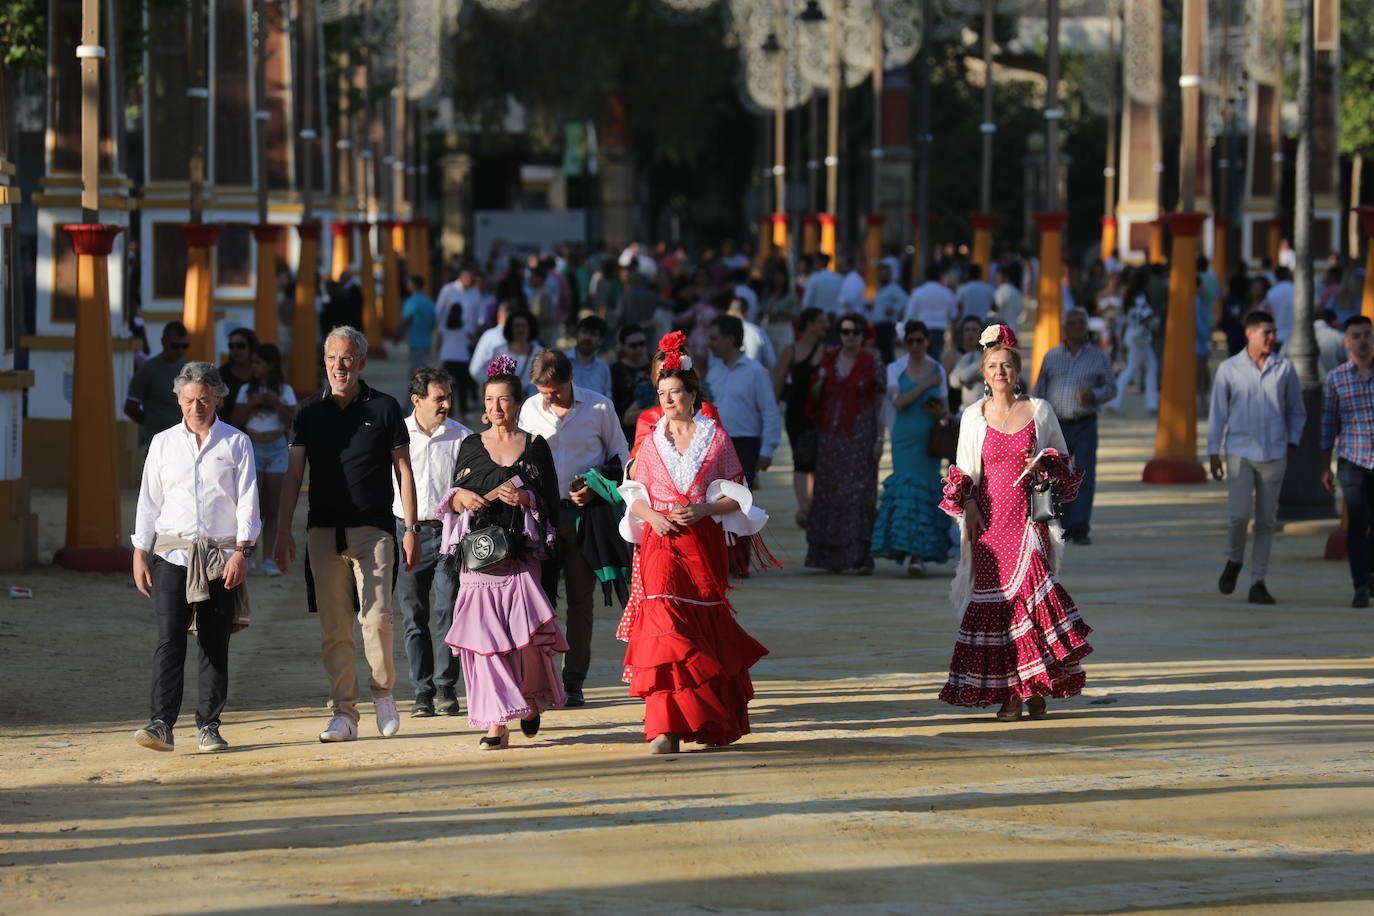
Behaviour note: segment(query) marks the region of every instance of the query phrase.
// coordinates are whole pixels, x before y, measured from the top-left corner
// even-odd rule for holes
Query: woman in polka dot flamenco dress
[[[1032,719],[1046,716],[1046,697],[1065,698],[1081,693],[1086,676],[1078,663],[1092,651],[1086,639],[1091,631],[1055,575],[1063,547],[1059,523],[1039,524],[1029,518],[1029,493],[1023,476],[1029,468],[1044,471],[1054,482],[1061,503],[1073,500],[1084,472],[1072,467],[1057,419],[1047,402],[1021,394],[1021,362],[1012,330],[996,324],[984,331],[982,368],[988,394],[963,412],[956,462],[950,467],[940,508],[960,522],[962,545],[960,565],[950,594],[961,620],[948,680],[939,697],[951,705],[985,707],[999,702],[998,720],[1018,720],[1026,710]]]

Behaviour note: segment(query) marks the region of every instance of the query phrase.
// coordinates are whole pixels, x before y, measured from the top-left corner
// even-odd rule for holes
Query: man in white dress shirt
[[[174,751],[173,729],[181,707],[188,629],[193,627],[200,647],[199,694],[196,716],[200,751],[215,752],[229,747],[218,730],[228,691],[228,650],[231,631],[247,625],[247,597],[243,590],[251,550],[261,528],[253,449],[247,435],[217,419],[216,410],[228,389],[211,363],[185,363],[172,383],[184,421],[156,434],[150,442],[139,494],[133,542],[133,578],[140,593],[154,598],[159,637],[155,650],[150,722],[134,734],[139,745],[161,751]]]
[[[496,316],[496,324],[482,333],[473,348],[469,369],[469,375],[480,392],[485,381],[487,368],[491,360],[501,352],[506,343],[504,326],[511,310],[510,303],[503,302],[498,305]],[[480,395],[476,401],[480,407],[481,401]]]
[[[843,279],[839,274],[829,269],[829,256],[823,252],[818,252],[812,255],[816,268],[808,277],[801,308],[818,307],[834,318],[839,312],[839,297]]]
[[[982,279],[982,267],[976,263],[970,263],[967,268],[967,281],[960,285],[956,298],[959,306],[960,319],[970,316],[977,316],[985,325],[994,305],[996,293],[994,287]]]
[[[562,676],[570,707],[584,706],[583,686],[589,668],[593,615],[593,594],[596,582],[593,572],[577,543],[575,507],[586,506],[600,498],[580,476],[617,459],[622,469],[628,460],[628,446],[612,400],[574,384],[570,359],[561,351],[545,350],[534,356],[530,379],[540,394],[525,401],[520,411],[519,428],[531,434],[543,436],[550,447],[558,479],[558,490],[563,496],[557,519],[557,556],[543,564],[543,588],[556,606],[559,577],[564,582],[566,609],[564,631],[571,649],[564,655]]]
[[[767,469],[781,437],[781,418],[769,373],[760,363],[742,354],[743,326],[738,318],[729,314],[716,317],[711,323],[708,338],[713,357],[706,379],[711,401],[717,408],[721,422],[734,445],[750,489],[754,489],[756,471]]]
[[[951,331],[958,312],[958,302],[954,293],[942,281],[942,272],[939,266],[933,263],[926,267],[925,282],[913,290],[909,298],[904,318],[908,321],[920,321],[928,328],[930,336],[928,355],[938,361],[943,351],[947,333]]]
[[[1280,266],[1274,270],[1275,283],[1266,294],[1265,299],[1266,310],[1274,319],[1278,348],[1282,347],[1290,336],[1293,324],[1295,287],[1292,281],[1292,274],[1288,268]]]
[[[436,322],[437,350],[441,364],[454,380],[460,412],[465,414],[476,401],[476,385],[468,372],[473,346],[481,328],[484,299],[477,278],[472,270],[464,269],[455,280],[441,289],[436,300]]]
[[[744,333],[742,349],[745,355],[757,361],[770,371],[776,363],[777,359],[771,340],[760,326],[752,322],[746,317],[747,305],[744,300],[736,298],[731,300],[727,309],[727,313],[740,319]]]
[[[857,268],[855,261],[851,256],[841,259],[839,266],[843,276],[838,298],[840,314],[851,313],[858,313],[871,318],[868,300],[866,294],[866,282],[864,276]]]
[[[433,717],[438,712],[452,717],[460,714],[460,705],[456,695],[461,663],[444,641],[450,627],[459,585],[458,577],[440,555],[443,525],[438,516],[439,501],[450,488],[461,443],[473,431],[449,417],[452,406],[453,379],[447,371],[423,366],[412,375],[408,388],[413,411],[404,421],[410,436],[410,460],[416,488],[419,560],[416,568],[399,570],[393,592],[404,619],[404,641],[414,698],[411,717]],[[404,508],[399,491],[392,502],[398,542],[405,534]],[[430,630],[431,608],[436,625],[433,636]],[[430,600],[433,587],[434,604]]]

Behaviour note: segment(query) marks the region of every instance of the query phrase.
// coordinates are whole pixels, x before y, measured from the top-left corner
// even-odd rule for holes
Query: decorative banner
[[[1161,96],[1162,71],[1161,14],[1158,0],[1127,0],[1124,17],[1124,39],[1123,48],[1125,95],[1131,100],[1145,106],[1154,107],[1159,105]]]

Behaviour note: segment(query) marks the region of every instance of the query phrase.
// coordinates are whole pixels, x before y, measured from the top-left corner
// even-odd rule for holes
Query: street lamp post
[[[991,192],[993,143],[996,125],[993,121],[993,82],[992,78],[993,54],[993,26],[996,0],[982,0],[982,51],[984,84],[982,101],[980,190],[979,211],[971,216],[974,231],[972,261],[980,266],[984,280],[991,280],[991,261],[992,233],[997,217],[992,213]]]
[[[290,380],[294,390],[308,392],[315,389],[318,376],[316,357],[316,334],[317,257],[321,226],[313,217],[314,141],[317,137],[314,86],[315,62],[315,0],[301,0],[297,8],[301,64],[294,69],[301,100],[301,126],[298,132],[302,162],[300,187],[302,214],[297,229],[299,237],[299,253],[293,314],[292,356],[290,368]]]
[[[254,124],[254,143],[256,163],[257,221],[251,229],[256,245],[254,328],[260,342],[277,344],[279,340],[279,324],[277,308],[277,281],[276,246],[282,228],[268,223],[267,129],[270,113],[266,106],[266,75],[267,29],[265,0],[254,0],[254,89],[255,101]]]
[[[1037,297],[1037,308],[1032,350],[1032,379],[1036,379],[1045,354],[1061,343],[1063,246],[1062,233],[1068,214],[1060,209],[1059,190],[1059,121],[1063,113],[1058,107],[1059,57],[1059,0],[1048,0],[1047,21],[1047,82],[1044,115],[1046,123],[1046,209],[1035,216],[1040,229],[1041,272]]]

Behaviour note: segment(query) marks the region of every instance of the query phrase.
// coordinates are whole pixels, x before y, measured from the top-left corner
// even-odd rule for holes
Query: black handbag
[[[936,420],[929,433],[926,450],[929,457],[952,461],[956,460],[960,432],[960,419],[955,416],[945,416]]]
[[[511,555],[511,543],[509,533],[500,526],[489,525],[469,533],[459,540],[458,550],[464,570],[471,572],[478,572],[494,566],[506,560]]]
[[[1042,471],[1036,471],[1031,473],[1028,479],[1029,502],[1028,513],[1030,519],[1036,523],[1045,524],[1063,517],[1062,505],[1057,495],[1055,483],[1049,475]]]

